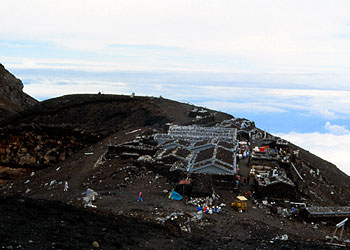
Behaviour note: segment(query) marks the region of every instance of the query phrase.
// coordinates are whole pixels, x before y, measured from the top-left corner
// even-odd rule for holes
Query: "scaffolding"
[[[309,207],[307,208],[307,212],[313,217],[346,217],[350,216],[350,207],[348,206],[344,206],[342,207]]]
[[[237,128],[210,127],[188,126],[171,125],[167,134],[155,134],[154,139],[159,143],[158,147],[165,149],[170,149],[180,147],[186,148],[192,152],[190,159],[187,160],[186,169],[188,173],[200,173],[223,174],[227,174],[231,175],[235,174],[237,170],[236,161],[236,153],[238,145],[237,136]],[[198,155],[205,150],[210,148],[213,148],[213,154],[208,155],[206,159],[200,161],[196,161]],[[226,151],[231,155],[229,162],[223,161],[217,153],[218,149]],[[181,145],[186,141],[187,145]]]
[[[236,141],[237,137],[237,129],[233,128],[211,127],[187,126],[171,125],[167,134],[155,134],[154,138],[159,142],[157,143],[162,143],[166,141],[180,139],[190,141],[198,141],[209,140],[215,138],[219,140],[230,141]]]

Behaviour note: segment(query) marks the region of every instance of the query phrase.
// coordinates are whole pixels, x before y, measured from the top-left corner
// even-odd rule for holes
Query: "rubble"
[[[100,247],[99,243],[97,241],[93,241],[92,244],[93,247],[98,248]]]
[[[5,127],[0,129],[0,159],[1,163],[19,167],[28,166],[34,169],[40,169],[54,164],[66,159],[69,156],[87,146],[92,141],[97,139],[96,135],[88,134],[84,131],[72,131],[69,126],[49,126],[39,125],[21,125],[14,127]]]
[[[137,157],[137,161],[139,162],[146,163],[150,163],[148,164],[154,163],[155,160],[149,155],[141,155],[138,159]]]
[[[289,239],[287,234],[282,234],[284,235],[277,236],[272,239],[273,240],[278,240],[287,241]]]
[[[52,186],[56,184],[58,182],[56,180],[52,180],[49,185],[50,186]]]
[[[84,207],[89,207],[96,208],[97,206],[92,204],[92,202],[96,200],[96,196],[99,194],[93,190],[89,188],[88,188],[85,193],[85,197],[82,198]]]

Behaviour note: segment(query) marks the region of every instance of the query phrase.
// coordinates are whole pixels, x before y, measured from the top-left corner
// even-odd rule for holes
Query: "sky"
[[[226,112],[236,117],[243,117],[254,121],[258,127],[285,138],[335,164],[350,176],[350,161],[347,157],[350,147],[350,1],[344,0],[331,1],[321,0],[296,1],[284,0],[200,0],[160,0],[136,1],[102,0],[98,1],[84,0],[4,0],[1,7],[0,38],[0,62],[24,83],[24,91],[39,100],[75,93],[129,94],[134,92],[138,95],[159,96]]]

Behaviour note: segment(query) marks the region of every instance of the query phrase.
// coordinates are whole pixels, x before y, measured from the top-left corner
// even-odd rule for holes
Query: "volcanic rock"
[[[0,63],[0,120],[5,118],[20,111],[24,110],[32,106],[37,103],[37,101],[25,93],[23,91],[23,83],[4,68],[5,67]]]

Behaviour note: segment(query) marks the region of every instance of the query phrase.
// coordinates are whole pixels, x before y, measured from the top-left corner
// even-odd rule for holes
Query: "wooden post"
[[[338,229],[338,228],[342,228],[341,229],[340,235],[338,239],[340,242],[342,239],[344,229],[345,225],[345,224],[348,220],[348,218],[345,219],[336,225],[335,231],[334,232],[330,243],[333,243],[333,241],[336,235],[336,233]]]
[[[333,243],[333,241],[336,235],[337,229],[338,231],[338,227],[337,226],[332,236],[331,243]]]
[[[339,240],[341,241],[342,239],[344,229],[345,223],[342,227],[340,234]]]

